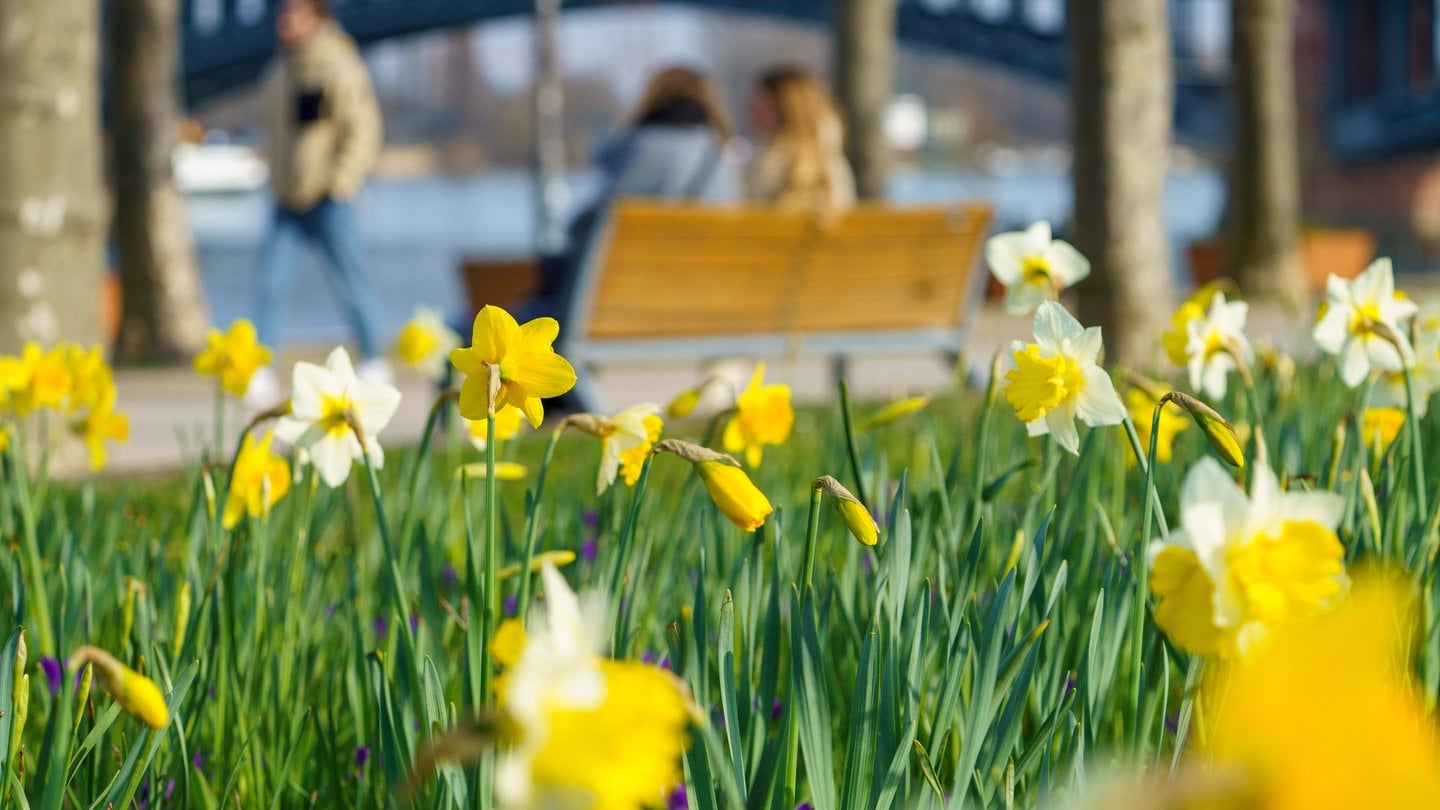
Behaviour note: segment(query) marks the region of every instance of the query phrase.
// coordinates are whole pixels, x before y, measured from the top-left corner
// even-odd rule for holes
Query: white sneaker
[[[383,358],[373,357],[362,361],[356,369],[356,375],[359,379],[378,382],[393,386],[395,382],[395,376],[391,364]]]
[[[256,370],[252,375],[244,397],[244,405],[252,411],[262,411],[270,409],[280,404],[282,397],[277,373],[272,366],[265,366]]]

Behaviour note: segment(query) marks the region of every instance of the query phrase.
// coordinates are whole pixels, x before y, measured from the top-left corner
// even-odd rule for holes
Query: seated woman
[[[598,224],[610,202],[617,197],[646,197],[673,200],[734,201],[740,192],[737,167],[725,156],[725,145],[732,133],[731,122],[713,82],[706,75],[687,67],[671,66],[652,76],[626,129],[598,152],[595,160],[603,175],[600,191],[595,200],[581,209],[568,226],[568,246],[565,254],[541,260],[542,294],[517,308],[516,317],[522,322],[532,317],[552,316],[564,321],[576,280]]]
[[[854,176],[843,152],[844,127],[836,106],[824,84],[803,68],[786,66],[772,69],[761,75],[755,84],[748,108],[749,123],[762,142],[745,175],[747,198],[781,205],[835,210],[851,207],[856,199]]]

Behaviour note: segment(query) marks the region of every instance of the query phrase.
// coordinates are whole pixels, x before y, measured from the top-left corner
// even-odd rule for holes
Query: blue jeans
[[[373,288],[364,273],[362,250],[351,204],[326,198],[309,209],[300,213],[276,204],[271,229],[261,252],[255,297],[255,322],[258,338],[263,344],[278,348],[277,321],[290,296],[298,265],[306,242],[312,243],[323,252],[329,277],[359,344],[362,358],[378,356],[374,333],[378,306]]]

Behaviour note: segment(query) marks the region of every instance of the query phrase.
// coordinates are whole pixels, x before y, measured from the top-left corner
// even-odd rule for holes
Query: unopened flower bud
[[[1212,447],[1223,460],[1239,469],[1244,467],[1244,454],[1234,427],[1215,410],[1203,402],[1187,394],[1172,390],[1162,398],[1162,403],[1166,401],[1173,402],[1187,411],[1204,434]]]
[[[826,475],[816,479],[814,487],[829,496],[834,507],[852,536],[866,546],[874,546],[878,541],[878,526],[868,510],[852,493],[831,476]]]
[[[106,651],[96,647],[86,645],[75,650],[70,659],[71,671],[87,663],[91,665],[103,689],[128,713],[155,729],[163,729],[169,724],[170,714],[162,692],[154,681],[123,664]]]

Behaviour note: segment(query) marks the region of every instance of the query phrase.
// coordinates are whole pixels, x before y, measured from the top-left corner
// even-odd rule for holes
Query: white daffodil
[[[1332,274],[1327,281],[1325,309],[1313,331],[1313,339],[1325,351],[1339,357],[1341,378],[1349,387],[1357,387],[1373,368],[1397,372],[1415,361],[1413,351],[1404,334],[1404,325],[1417,311],[1416,305],[1407,298],[1396,296],[1391,261],[1387,258],[1379,258],[1354,279],[1348,282]]]
[[[402,396],[396,388],[382,382],[358,379],[344,347],[337,347],[329,355],[324,366],[301,361],[294,366],[290,413],[277,421],[274,436],[307,451],[315,469],[330,487],[340,487],[347,478],[353,461],[367,454],[375,467],[383,466],[383,450],[375,437],[391,420]],[[363,434],[363,445],[352,424],[352,419]]]
[[[1417,333],[1414,345],[1414,364],[1410,369],[1415,392],[1416,417],[1422,417],[1427,413],[1429,400],[1432,394],[1440,389],[1440,329],[1422,326]],[[1378,407],[1392,407],[1402,409],[1407,408],[1407,396],[1404,371],[1386,371],[1380,375],[1371,396],[1371,405]]]
[[[1078,455],[1079,437],[1074,423],[1077,418],[1092,427],[1119,424],[1125,420],[1126,412],[1109,376],[1096,362],[1103,345],[1099,327],[1084,328],[1058,303],[1046,301],[1039,305],[1034,318],[1035,342],[1026,344],[1017,341],[1013,345],[1014,368],[1007,372],[1005,395],[1031,436],[1052,434],[1059,445]]]
[[[1248,304],[1239,301],[1227,302],[1224,293],[1216,291],[1212,299],[1205,317],[1187,323],[1187,365],[1191,387],[1204,391],[1207,396],[1217,400],[1225,396],[1228,374],[1238,366],[1233,352],[1237,352],[1247,365],[1253,363],[1253,350],[1244,333]]]
[[[1335,531],[1342,514],[1343,498],[1331,492],[1283,492],[1274,473],[1264,463],[1255,464],[1251,494],[1247,497],[1216,460],[1207,457],[1198,462],[1187,475],[1181,494],[1181,527],[1171,532],[1167,541],[1153,541],[1148,551],[1150,562],[1149,588],[1157,599],[1155,621],[1178,645],[1197,655],[1241,653],[1270,627],[1318,612],[1345,589],[1344,550]]]
[[[681,682],[662,668],[640,662],[609,660],[600,654],[606,636],[604,599],[580,600],[548,560],[542,563],[545,617],[524,632],[513,619],[501,625],[491,652],[506,670],[497,684],[498,705],[518,730],[516,743],[500,755],[496,770],[496,796],[500,808],[647,807],[683,780],[680,766],[694,709]]]
[[[1006,289],[1005,308],[1010,314],[1026,314],[1036,309],[1042,302],[1055,299],[1059,292],[1087,277],[1090,272],[1090,263],[1080,252],[1067,242],[1052,239],[1050,224],[1040,220],[1025,230],[996,234],[986,242],[985,257],[993,275]]]
[[[624,465],[627,483],[633,483],[637,476],[645,454],[658,438],[662,425],[660,417],[661,406],[654,403],[641,403],[625,409],[609,419],[606,431],[602,437],[602,457],[597,479],[597,494],[603,493],[614,481]]]
[[[439,380],[445,372],[450,352],[461,345],[461,337],[446,325],[440,310],[420,306],[409,321],[403,325],[396,337],[393,352],[400,361],[420,371],[431,379]]]

